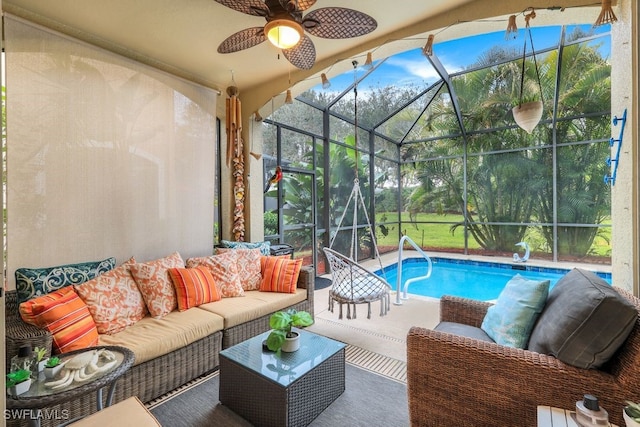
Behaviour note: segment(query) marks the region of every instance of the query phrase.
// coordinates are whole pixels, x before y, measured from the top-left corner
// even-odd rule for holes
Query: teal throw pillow
[[[497,343],[506,346],[525,349],[534,325],[546,302],[548,296],[550,280],[539,281],[527,279],[518,274],[508,281],[495,304],[489,307],[480,327]]]
[[[270,249],[271,245],[270,241],[257,242],[253,243],[249,242],[239,242],[235,241],[221,240],[220,244],[223,248],[240,249],[260,249],[261,254],[265,256],[270,256]]]
[[[18,302],[21,303],[35,297],[47,294],[69,285],[81,284],[96,277],[101,274],[113,269],[117,260],[113,257],[102,260],[43,268],[19,268],[15,271],[16,287]]]

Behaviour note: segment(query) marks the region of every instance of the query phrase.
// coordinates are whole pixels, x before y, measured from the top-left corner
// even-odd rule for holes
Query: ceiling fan
[[[214,0],[217,2],[232,9],[249,15],[263,17],[268,22],[262,27],[251,27],[237,32],[225,39],[218,47],[217,51],[224,54],[236,52],[253,47],[268,39],[275,46],[281,48],[284,55],[291,64],[301,69],[309,69],[314,65],[316,57],[316,50],[313,42],[305,33],[328,39],[340,39],[357,37],[371,32],[377,28],[376,20],[364,13],[351,9],[339,7],[327,7],[314,10],[303,16],[303,12],[315,4],[317,0]]]

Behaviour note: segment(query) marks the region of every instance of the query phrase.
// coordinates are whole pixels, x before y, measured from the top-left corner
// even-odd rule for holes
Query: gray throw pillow
[[[616,351],[624,342],[634,326],[638,313],[633,305],[618,293],[606,282],[594,273],[580,269],[574,269],[559,280],[550,292],[547,302],[531,334],[528,349],[540,353],[552,355],[565,363],[582,368],[598,368],[613,356]]]

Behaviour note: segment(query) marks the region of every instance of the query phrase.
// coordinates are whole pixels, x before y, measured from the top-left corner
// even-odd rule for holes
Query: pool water
[[[558,280],[570,270],[564,269],[546,268],[518,263],[509,264],[441,258],[432,257],[433,269],[430,278],[414,282],[409,285],[407,293],[437,298],[446,295],[451,295],[479,300],[492,300],[497,298],[508,281],[517,274],[529,279],[538,280],[550,280],[552,288]],[[422,258],[408,258],[403,261],[401,291],[406,280],[424,275],[427,270],[427,261]],[[375,273],[387,280],[393,290],[397,290],[397,263],[384,268],[384,274],[379,269]],[[595,272],[607,282],[611,283],[611,273]]]

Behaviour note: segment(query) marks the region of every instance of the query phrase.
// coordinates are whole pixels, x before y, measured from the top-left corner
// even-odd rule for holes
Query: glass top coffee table
[[[345,391],[345,344],[310,332],[299,330],[300,336],[300,349],[292,353],[264,351],[262,344],[269,334],[269,331],[224,350],[220,354],[220,402],[236,413],[255,425],[266,426],[306,426]]]

